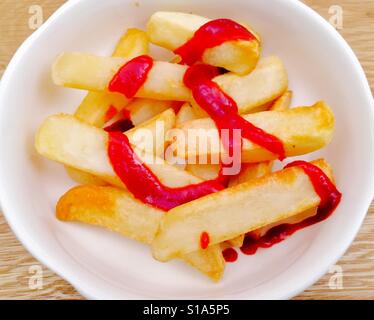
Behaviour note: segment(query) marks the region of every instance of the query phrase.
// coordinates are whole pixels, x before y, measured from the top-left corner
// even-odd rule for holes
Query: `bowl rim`
[[[47,256],[42,248],[38,248],[32,245],[32,237],[23,231],[17,224],[16,219],[12,214],[11,204],[6,197],[6,187],[1,178],[2,172],[0,165],[0,203],[3,214],[11,229],[18,239],[31,255],[61,277],[70,283],[80,294],[89,299],[99,299],[102,295],[99,288],[94,285],[80,281],[79,276],[74,272],[65,269],[59,265]],[[288,5],[300,10],[301,14],[308,15],[324,28],[347,54],[351,62],[361,81],[368,105],[374,106],[374,101],[369,84],[364,71],[357,57],[351,48],[338,31],[316,12],[305,4],[298,0],[275,0],[273,1],[283,2],[287,1]],[[0,82],[0,105],[5,95],[11,75],[26,52],[33,43],[56,20],[75,8],[79,4],[87,0],[69,0],[61,6],[44,22],[42,26],[30,35],[17,50],[7,67]],[[350,228],[350,234],[345,237],[345,241],[340,244],[339,250],[335,250],[335,254],[330,260],[330,265],[336,263],[348,248],[353,241],[361,226],[371,203],[374,197],[374,178],[370,183],[370,190],[367,190],[365,200],[360,205],[360,210],[361,216],[356,219],[356,223]],[[272,295],[271,299],[289,299],[299,294],[318,280],[327,270],[327,268],[319,268],[318,272],[314,271],[314,276],[309,278],[301,283],[294,284],[292,289],[285,293],[276,296]],[[146,297],[128,292],[124,295],[123,299],[144,299]],[[370,107],[368,111],[371,117],[371,121],[374,125],[374,108]],[[223,297],[231,299],[245,299],[245,293],[234,297]],[[374,163],[371,170],[369,175],[374,174]],[[0,138],[0,150],[3,142]]]

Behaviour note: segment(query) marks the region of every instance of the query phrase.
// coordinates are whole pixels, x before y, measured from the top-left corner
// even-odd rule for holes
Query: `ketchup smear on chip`
[[[241,25],[229,19],[218,19],[207,22],[197,30],[192,38],[180,47],[175,50],[174,53],[179,55],[182,59],[181,63],[184,64],[191,65],[200,60],[205,50],[219,45],[227,41],[240,40],[257,41],[255,36],[251,32]]]

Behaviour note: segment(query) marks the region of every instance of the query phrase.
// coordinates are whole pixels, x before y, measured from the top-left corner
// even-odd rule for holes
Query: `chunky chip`
[[[227,94],[234,99],[238,106],[239,112],[242,114],[246,114],[255,108],[263,105],[279,97],[287,90],[288,84],[288,77],[287,72],[283,63],[277,56],[270,56],[261,59],[253,72],[245,76],[240,76],[233,73],[228,73],[217,77],[213,79],[223,90]]]
[[[58,219],[62,221],[75,221],[102,227],[146,244],[150,244],[153,240],[155,236],[164,212],[144,204],[132,196],[129,192],[111,187],[103,187],[88,185],[74,188],[70,190],[61,197],[56,206],[56,214]],[[186,255],[181,259],[215,281],[219,280],[222,277],[225,265],[220,246],[212,246],[206,250],[199,250]]]
[[[173,107],[173,101],[166,101],[150,99],[142,98],[135,98],[125,107],[128,112],[131,120],[134,125],[137,126],[153,118],[159,114]]]
[[[163,158],[165,147],[165,132],[175,126],[175,114],[173,109],[167,109],[147,121],[143,122],[139,125],[126,133],[132,140],[132,143],[147,153]],[[96,176],[89,173],[78,170],[66,165],[66,169],[71,178],[81,184],[85,184],[106,185],[105,181]]]
[[[36,150],[42,155],[49,159],[59,162],[63,164],[99,177],[111,184],[123,188],[123,184],[114,172],[109,160],[107,153],[107,147],[108,135],[104,130],[94,127],[80,121],[74,117],[69,115],[55,115],[46,119],[36,134],[35,143]],[[134,148],[137,154],[147,165],[152,170],[162,183],[170,187],[179,187],[201,182],[200,179],[186,172],[166,163],[163,159],[155,157],[151,154],[148,154],[141,150]],[[134,137],[137,131],[133,129],[125,134],[129,137],[130,142],[134,142]]]
[[[115,74],[129,59],[97,56],[80,53],[62,53],[57,58],[52,68],[52,76],[55,84],[67,87],[93,91],[107,91],[109,83]],[[137,93],[137,97],[161,100],[166,100],[187,101],[191,100],[191,96],[190,91],[183,85],[183,77],[186,70],[186,66],[156,60],[148,75],[147,80]]]
[[[193,37],[194,33],[203,25],[210,21],[209,19],[196,15],[178,12],[156,12],[151,17],[147,25],[147,33],[151,42],[165,48],[173,51],[180,47]],[[258,61],[261,49],[259,39],[255,38],[253,41],[241,40],[227,41],[220,45],[205,50],[202,57],[202,62],[215,66],[221,67],[239,74],[246,74],[253,70]],[[256,33],[252,32],[256,38]]]
[[[186,102],[188,103],[183,104],[178,113],[177,114],[176,123],[176,127],[178,127],[180,126],[186,122],[198,119],[198,115],[193,111],[195,110],[191,107],[190,103]]]
[[[229,183],[229,187],[233,187],[238,185],[252,180],[257,179],[271,173],[272,167],[272,163],[270,160],[269,162],[265,162],[249,164],[242,164],[242,168],[240,173],[236,176],[231,177]],[[243,245],[245,234],[240,235],[227,241],[231,246],[236,247],[240,247]]]
[[[331,141],[334,130],[334,117],[328,105],[323,102],[319,102],[310,107],[299,107],[284,111],[268,111],[252,114],[245,115],[244,118],[254,125],[268,133],[273,135],[282,141],[285,149],[286,156],[288,157],[301,155],[315,151],[325,146]],[[212,119],[208,118],[187,122],[179,128],[185,133],[179,139],[175,139],[172,147],[176,152],[178,157],[195,161],[200,158],[216,159],[226,152],[220,141],[219,133]],[[278,157],[269,151],[253,143],[244,138],[241,155],[242,162],[249,163],[253,163],[274,160]]]
[[[296,167],[291,167],[255,180],[203,197],[171,210],[163,217],[159,231],[152,245],[153,256],[159,261],[166,261],[199,249],[201,236],[205,231],[209,236],[209,244],[214,245],[262,227],[296,215],[318,206],[320,202],[320,198],[316,192],[309,178],[304,172],[302,168]],[[322,169],[331,178],[331,169],[325,160],[318,160],[311,163]]]
[[[291,102],[293,94],[293,92],[288,90],[282,95],[274,101],[274,102],[270,108],[270,110],[277,111],[283,111],[289,109]]]
[[[135,198],[128,192],[116,188],[87,185],[74,188],[70,190],[59,199],[56,208],[56,214],[58,218],[63,221],[77,221],[102,227],[119,233],[125,236],[147,244],[152,242],[157,231],[159,223],[165,212],[144,204]]]
[[[240,113],[244,114],[265,104],[272,101],[283,94],[287,90],[288,82],[288,76],[283,64],[280,59],[274,56],[262,58],[254,71],[248,75],[240,76],[229,72],[213,79],[229,95],[237,102]],[[129,59],[93,56],[81,53],[62,53],[56,60],[52,69],[52,76],[55,84],[67,87],[96,91],[106,91],[109,83],[118,70]],[[182,65],[167,62],[155,61],[154,65],[149,73],[146,81],[135,96],[139,97],[162,100],[191,101],[195,110],[201,114],[201,110],[193,101],[190,90],[185,87],[183,80],[187,67]]]

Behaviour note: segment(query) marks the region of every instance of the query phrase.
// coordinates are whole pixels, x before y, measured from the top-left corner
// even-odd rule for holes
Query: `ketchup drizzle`
[[[118,112],[116,108],[112,105],[110,105],[105,115],[105,122],[107,122],[114,118],[116,116]]]
[[[200,240],[200,245],[201,249],[207,249],[209,245],[210,241],[209,234],[205,231],[201,233]]]
[[[200,107],[205,110],[215,123],[221,135],[223,129],[229,130],[230,136],[222,140],[223,145],[231,156],[235,148],[241,148],[242,144],[242,139],[234,139],[234,129],[241,129],[241,136],[255,143],[277,155],[280,160],[285,159],[285,153],[283,143],[276,137],[266,132],[247,121],[239,115],[236,102],[229,96],[214,82],[211,79],[218,75],[218,69],[212,66],[200,64],[190,67],[186,72],[184,78],[185,85],[192,90],[193,97]]]
[[[284,240],[297,231],[304,228],[325,220],[331,215],[338,205],[341,199],[342,195],[329,178],[320,168],[306,161],[296,161],[287,165],[285,168],[288,168],[297,166],[303,169],[308,176],[316,192],[321,199],[316,215],[308,218],[298,223],[292,224],[283,224],[276,226],[271,229],[264,235],[256,239],[249,232],[246,236],[243,245],[240,250],[245,254],[250,255],[255,254],[258,248],[268,248]]]
[[[246,40],[251,41],[256,40],[255,36],[243,26],[229,19],[217,19],[208,22],[199,28],[194,34],[192,38],[180,47],[173,51],[175,54],[179,55],[182,59],[181,63],[191,65],[200,60],[205,50],[219,45],[227,41],[238,40]]]
[[[143,202],[151,205],[162,210],[167,211],[175,207],[223,189],[224,187],[215,181],[206,181],[196,184],[192,184],[184,187],[174,188],[167,187],[161,183],[157,177],[138,157],[131,146],[126,135],[119,132],[109,132],[108,155],[113,168],[115,172],[128,189],[135,197]]]
[[[226,248],[226,249],[222,251],[223,256],[226,262],[235,262],[237,260],[238,256],[238,255],[237,251],[233,248]]]
[[[108,88],[110,92],[115,92],[120,93],[124,95],[129,99],[135,96],[137,92],[146,80],[149,72],[153,66],[153,58],[147,55],[142,55],[132,59],[119,69],[110,82]]]

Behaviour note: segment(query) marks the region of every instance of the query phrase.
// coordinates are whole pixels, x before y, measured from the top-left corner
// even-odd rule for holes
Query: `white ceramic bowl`
[[[284,0],[235,0],[227,1],[205,0],[105,0],[77,0],[68,2],[22,45],[10,64],[1,82],[0,97],[0,187],[1,203],[7,219],[16,235],[35,257],[68,281],[87,298],[121,299],[144,298],[174,298],[282,299],[292,297],[311,285],[329,269],[346,250],[358,231],[373,197],[374,185],[374,135],[373,101],[366,79],[358,61],[348,45],[332,27],[313,11],[298,1]],[[152,259],[148,248],[118,235],[94,227],[71,223],[61,223],[55,219],[54,208],[57,198],[72,185],[62,166],[43,159],[36,154],[33,145],[34,131],[46,116],[55,113],[73,111],[85,93],[54,86],[50,78],[50,67],[57,54],[63,51],[80,51],[98,54],[109,54],[125,27],[144,27],[148,17],[157,10],[170,10],[191,12],[212,17],[226,17],[250,22],[264,38],[264,54],[275,53],[283,59],[289,72],[290,88],[295,91],[294,105],[309,105],[322,98],[331,105],[336,116],[336,131],[334,140],[326,149],[305,158],[310,159],[323,155],[334,166],[337,184],[343,193],[343,200],[333,216],[329,220],[299,232],[286,241],[267,250],[262,250],[254,256],[240,256],[239,262],[228,265],[223,281],[216,285],[178,261],[162,264]]]

